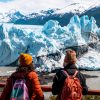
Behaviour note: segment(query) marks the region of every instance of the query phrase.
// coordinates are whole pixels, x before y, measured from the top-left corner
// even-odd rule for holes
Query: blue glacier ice
[[[20,25],[5,23],[1,23],[0,26],[0,66],[2,66],[11,65],[12,63],[16,65],[14,62],[16,62],[20,53],[29,53],[33,56],[34,62],[36,65],[36,69],[40,71],[45,70],[45,71],[48,70],[54,69],[57,67],[62,67],[64,56],[65,56],[63,51],[62,50],[69,47],[76,46],[87,45],[91,42],[97,42],[97,41],[100,37],[100,29],[96,24],[96,22],[94,18],[92,16],[89,20],[89,16],[85,15],[79,18],[79,16],[78,15],[74,15],[70,20],[69,24],[68,25],[63,27],[59,25],[59,22],[55,20],[50,20],[45,23],[44,26],[36,25]],[[79,60],[77,63],[79,67],[81,67],[84,69],[91,69],[95,70],[96,69],[100,69],[100,65],[97,59],[93,55],[89,53],[90,51],[97,52],[96,50],[89,49],[91,50],[85,54],[88,56],[83,56],[80,58],[80,62],[84,61],[83,65],[81,65],[80,66]],[[98,39],[94,40],[91,37],[91,33],[92,34]],[[87,63],[85,64],[85,60],[86,61],[92,64],[91,65]],[[98,63],[95,64],[96,60]],[[84,65],[87,65],[83,67],[82,66]],[[92,60],[89,58],[93,58]],[[96,53],[97,55],[99,54],[97,53]],[[55,57],[54,55],[55,53]]]

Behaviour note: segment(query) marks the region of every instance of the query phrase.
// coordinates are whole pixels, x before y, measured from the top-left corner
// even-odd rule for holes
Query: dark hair
[[[32,62],[31,64],[26,66],[22,66],[20,65],[16,70],[16,71],[21,72],[29,72],[34,71],[34,66]]]

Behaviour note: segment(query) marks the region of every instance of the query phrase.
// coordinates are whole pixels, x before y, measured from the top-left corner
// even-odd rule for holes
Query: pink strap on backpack
[[[77,69],[74,74],[75,75],[69,75],[67,71],[63,70],[63,72],[68,76],[66,77],[73,76],[71,77],[76,77],[76,76],[78,72]]]

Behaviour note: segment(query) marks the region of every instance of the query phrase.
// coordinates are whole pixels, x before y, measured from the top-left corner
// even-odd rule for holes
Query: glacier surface
[[[96,24],[96,22],[94,18],[92,16],[89,20],[89,16],[85,15],[79,18],[79,16],[75,15],[70,19],[69,25],[62,27],[60,26],[58,21],[54,20],[50,20],[45,23],[44,26],[36,25],[21,25],[4,23],[0,23],[0,66],[13,65],[13,66],[18,64],[17,60],[20,53],[30,53],[33,57],[34,64],[36,65],[36,70],[43,71],[50,71],[58,67],[62,67],[63,61],[65,55],[64,52],[66,48],[83,46],[84,45],[88,46],[88,45],[96,43],[99,43],[100,33],[100,29]],[[95,49],[91,48],[93,49],[89,49],[85,54],[81,56],[77,62],[79,68],[86,69],[92,69],[90,70],[100,69],[99,58],[99,52]],[[94,54],[98,56],[96,56],[94,58]]]

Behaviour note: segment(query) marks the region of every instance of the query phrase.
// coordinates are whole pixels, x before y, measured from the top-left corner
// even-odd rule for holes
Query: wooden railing
[[[42,90],[45,92],[51,92],[52,88],[51,86],[43,85],[41,85]],[[100,95],[100,90],[89,90],[88,93],[88,95]],[[3,88],[5,85],[5,83],[0,83],[0,88]]]
[[[52,88],[51,86],[42,85],[41,87],[43,91],[47,92],[51,92]],[[100,90],[89,90],[88,93],[88,95],[100,95]]]

